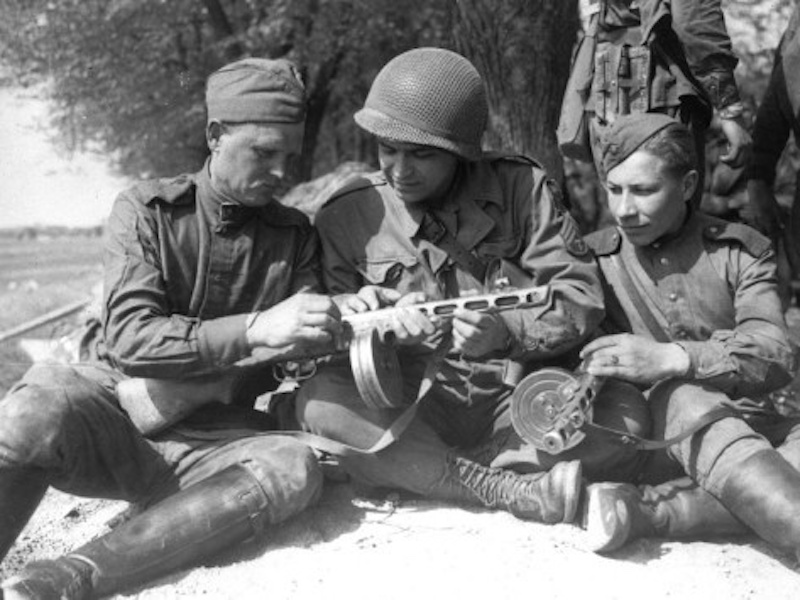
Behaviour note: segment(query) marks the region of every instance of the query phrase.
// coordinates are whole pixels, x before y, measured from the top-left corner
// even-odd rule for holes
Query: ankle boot
[[[38,506],[48,486],[46,479],[40,471],[33,469],[2,468],[0,472],[0,560],[1,562]]]
[[[173,495],[121,525],[115,530],[56,560],[34,562],[26,566],[21,573],[2,584],[6,599],[46,599],[75,600],[111,594],[154,579],[207,558],[232,545],[259,536],[269,523],[268,498],[259,483],[244,466],[234,465],[213,476]]]
[[[686,476],[681,479],[656,486],[635,486],[631,484],[601,483],[588,486],[584,510],[584,523],[586,544],[590,550],[601,553],[611,552],[638,538],[657,537],[673,539],[742,534],[748,531],[719,501]]]
[[[523,475],[507,470],[486,467],[461,457],[449,457],[448,462],[449,475],[460,492],[459,499],[473,504],[477,503],[488,508],[505,510],[522,519],[545,523],[574,522],[582,485],[580,461],[557,463],[550,471]]]
[[[719,498],[729,509],[735,515],[766,541],[782,549],[791,551],[800,557],[800,474],[774,449],[760,451],[738,464],[726,481]]]

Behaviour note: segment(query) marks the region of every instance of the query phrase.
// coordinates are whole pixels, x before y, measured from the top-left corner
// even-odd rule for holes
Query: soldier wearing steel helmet
[[[512,429],[509,414],[512,362],[530,369],[549,361],[557,361],[583,341],[604,316],[597,270],[576,227],[543,170],[530,158],[484,154],[480,142],[489,117],[482,78],[472,64],[461,55],[439,48],[417,48],[395,57],[377,74],[363,108],[355,114],[356,123],[377,138],[381,171],[349,181],[319,212],[315,222],[323,245],[323,278],[328,291],[341,296],[341,310],[359,312],[385,305],[455,297],[485,291],[486,274],[497,261],[512,267],[533,285],[549,285],[553,296],[547,305],[493,314],[457,309],[451,327],[452,345],[442,363],[436,363],[434,348],[441,342],[443,324],[408,306],[394,322],[392,331],[399,342],[406,403],[414,402],[420,382],[433,372],[432,387],[400,439],[374,454],[346,454],[340,464],[358,481],[369,486],[398,489],[431,498],[509,511],[518,517],[546,523],[573,522],[578,506],[582,478],[621,478],[636,454],[592,437],[561,456],[549,456],[525,445]],[[331,364],[303,384],[298,397],[298,418],[308,430],[351,446],[368,449],[390,428],[402,409],[371,409],[362,401],[348,366]],[[632,387],[612,381],[596,405],[597,420],[643,435],[649,426],[642,396]]]

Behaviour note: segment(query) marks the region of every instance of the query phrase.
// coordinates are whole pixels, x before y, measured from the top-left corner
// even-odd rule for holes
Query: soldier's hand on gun
[[[479,357],[507,347],[509,340],[510,333],[503,319],[497,314],[478,312],[458,307],[453,314],[454,318],[452,324],[453,349],[468,357]]]
[[[430,339],[440,333],[441,320],[437,318],[428,316],[414,306],[426,301],[425,293],[421,292],[411,292],[402,296],[394,305],[397,310],[392,315],[392,321],[390,326],[397,342],[402,345],[414,345]]]
[[[344,294],[334,297],[343,315],[355,314],[379,309],[388,306],[392,306],[402,299],[402,294],[397,290],[374,285],[365,285],[355,294]]]
[[[587,344],[580,353],[586,371],[592,375],[599,376],[615,377],[634,383],[651,384],[663,379],[684,376],[690,368],[690,359],[685,350],[676,343],[660,343],[641,336],[629,334],[619,334],[598,338]]]
[[[300,292],[266,310],[259,312],[251,323],[247,330],[247,339],[252,347],[265,346],[272,348],[278,348],[300,342],[325,343],[342,333],[340,310],[329,296]]]
[[[349,294],[336,297],[343,315],[361,313],[391,306],[398,309],[392,313],[391,323],[381,325],[387,327],[392,333],[397,343],[404,345],[411,345],[419,343],[433,336],[438,332],[440,323],[439,319],[429,317],[413,306],[426,301],[425,293],[421,292],[412,292],[404,294],[394,289],[372,285],[368,285],[361,288],[357,294]]]

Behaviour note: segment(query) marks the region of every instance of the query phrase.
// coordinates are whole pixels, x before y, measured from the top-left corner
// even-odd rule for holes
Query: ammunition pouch
[[[651,108],[650,97],[651,65],[651,48],[641,45],[632,46],[627,44],[620,45],[601,44],[595,56],[595,64],[593,84],[594,96],[594,108],[597,119],[601,125],[612,124],[618,115],[623,115],[648,112]]]
[[[688,113],[693,114],[692,120],[707,126],[712,116],[711,102],[701,85],[689,69],[682,44],[667,18],[658,20],[644,32],[640,26],[631,27],[607,26],[599,22],[603,14],[593,14],[586,32],[576,45],[569,77],[563,97],[557,133],[559,148],[564,157],[589,162],[593,156],[589,122],[596,118],[596,124],[602,127],[613,123],[617,115],[644,112],[659,112],[680,118],[684,123],[689,121]]]

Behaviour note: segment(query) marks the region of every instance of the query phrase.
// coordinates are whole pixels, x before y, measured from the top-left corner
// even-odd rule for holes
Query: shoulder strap
[[[487,265],[461,245],[438,218],[432,212],[427,211],[423,218],[421,226],[422,236],[446,252],[454,262],[471,274],[480,282],[484,281],[487,269]]]
[[[640,295],[624,262],[620,259],[619,254],[612,254],[609,257],[617,271],[622,285],[622,290],[631,302],[650,333],[656,341],[663,342],[670,342],[671,340],[663,329],[658,323],[655,317]]]

